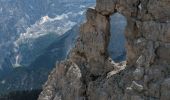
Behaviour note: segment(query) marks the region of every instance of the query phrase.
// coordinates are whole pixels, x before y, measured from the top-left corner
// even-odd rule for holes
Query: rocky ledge
[[[95,9],[89,8],[86,14],[87,21],[80,28],[80,36],[77,41],[75,48],[71,52],[68,60],[59,63],[49,76],[48,80],[44,86],[43,90],[39,96],[39,100],[170,100],[170,32],[170,0],[97,0]],[[107,48],[109,43],[110,33],[110,16],[116,12],[120,13],[126,17],[128,22],[125,33],[126,39],[127,58],[126,62],[116,63],[109,58]]]

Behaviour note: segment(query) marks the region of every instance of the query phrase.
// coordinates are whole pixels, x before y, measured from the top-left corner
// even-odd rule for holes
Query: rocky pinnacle
[[[96,0],[96,5],[95,9],[89,8],[86,13],[86,17],[87,21],[80,28],[80,35],[77,40],[76,45],[72,50],[69,56],[68,60],[59,63],[49,76],[48,80],[44,86],[38,100],[170,100],[170,32],[170,0]],[[127,57],[126,62],[116,63],[110,59],[107,48],[109,43],[110,35],[110,16],[117,12],[121,14],[126,17],[127,21],[127,26],[125,32],[126,41]]]

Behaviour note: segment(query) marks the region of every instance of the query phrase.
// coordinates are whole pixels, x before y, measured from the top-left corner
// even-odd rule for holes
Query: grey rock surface
[[[40,95],[38,100],[170,100],[169,95],[170,90],[169,85],[170,70],[169,47],[169,32],[170,10],[168,10],[170,7],[170,0],[97,0],[96,9],[87,9],[87,22],[82,25],[80,29],[80,36],[77,42],[76,46],[72,51],[68,60],[61,64],[57,66],[51,74],[47,82],[44,87],[44,89]],[[110,26],[110,22],[109,17],[116,12],[119,12],[124,15],[127,19],[127,25],[125,33],[126,39],[127,59],[126,68],[123,64],[117,64],[110,60],[108,55],[107,48],[109,42],[110,34],[109,30]],[[69,70],[70,68],[74,68],[74,70]],[[66,64],[69,62],[70,64]]]

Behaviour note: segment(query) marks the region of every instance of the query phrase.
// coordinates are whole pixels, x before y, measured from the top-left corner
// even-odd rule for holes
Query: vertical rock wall
[[[170,0],[97,0],[96,9],[87,9],[87,22],[81,26],[80,31],[80,36],[75,47],[72,51],[68,60],[60,63],[56,67],[50,75],[48,80],[44,86],[44,89],[40,95],[38,100],[170,100],[170,32]],[[127,42],[126,44],[127,52],[127,60],[126,69],[124,62],[117,64],[112,61],[108,56],[107,48],[109,43],[110,31],[110,21],[109,17],[116,12],[118,12],[124,15],[127,19],[128,24],[126,28],[125,34]]]

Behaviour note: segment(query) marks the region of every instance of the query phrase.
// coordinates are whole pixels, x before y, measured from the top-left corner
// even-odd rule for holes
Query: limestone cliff
[[[94,9],[89,8],[86,14],[87,22],[80,26],[80,36],[77,41],[75,48],[71,52],[68,60],[64,61],[57,65],[50,75],[48,80],[44,86],[43,90],[39,97],[39,100],[170,100],[170,32],[170,0],[97,0],[96,8]],[[109,58],[107,48],[109,43],[110,33],[110,21],[109,17],[116,12],[123,14],[127,19],[128,24],[126,28],[125,34],[127,41],[126,45],[127,51],[127,56],[126,67],[124,62],[117,64],[115,63]]]

